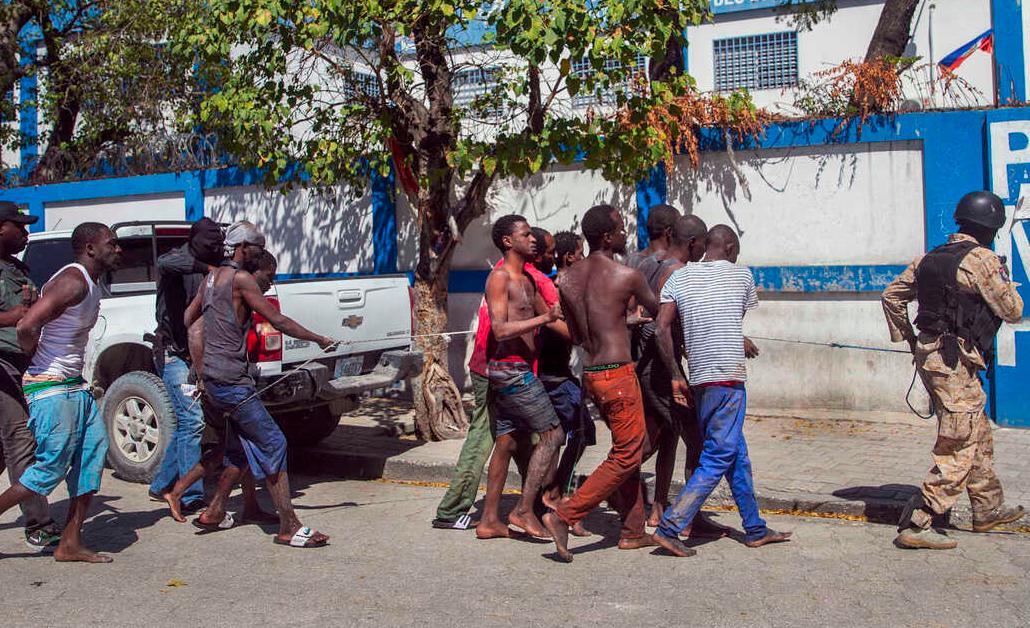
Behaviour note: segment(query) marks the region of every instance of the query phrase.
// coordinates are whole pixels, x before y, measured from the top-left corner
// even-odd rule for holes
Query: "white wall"
[[[798,36],[799,79],[811,78],[813,73],[833,67],[848,59],[862,60],[879,17],[884,2],[863,0],[839,0],[839,10],[830,19],[815,26],[812,31],[801,31]],[[714,88],[713,40],[725,38],[793,30],[790,24],[768,8],[720,15],[712,22],[688,28],[688,72],[697,80],[699,89],[710,92]],[[934,0],[936,8],[933,14],[934,63],[990,27],[990,0]],[[978,97],[971,95],[973,100],[985,105],[993,101],[993,81],[990,54],[978,52],[965,61],[956,74],[972,84],[982,95]],[[924,0],[914,19],[914,37],[906,55],[923,57],[916,66],[929,63],[929,0]],[[793,98],[789,90],[758,90],[752,93],[756,104],[777,111],[790,112]],[[921,93],[906,81],[906,97],[919,99]],[[937,107],[957,105],[937,95]],[[925,71],[921,75],[911,77],[924,84],[928,76]]]
[[[904,398],[913,375],[911,356],[906,354],[836,348],[757,339],[761,354],[757,359],[749,361],[748,404],[753,410],[772,409],[822,409],[879,413],[908,411]],[[761,293],[759,308],[749,313],[745,321],[745,334],[765,338],[825,343],[837,343],[887,349],[906,349],[904,343],[891,345],[878,295],[806,294],[792,295]],[[918,382],[912,397],[913,405],[925,413],[927,396]]]
[[[110,225],[119,222],[142,220],[185,220],[185,202],[182,194],[160,194],[112,199],[105,198],[80,201],[47,203],[45,209],[45,230],[70,230],[83,222],[95,221]]]
[[[460,269],[486,269],[500,257],[490,238],[490,226],[495,219],[503,215],[513,213],[525,216],[531,225],[542,227],[552,232],[567,230],[579,231],[581,217],[591,206],[602,203],[609,203],[621,210],[630,236],[629,247],[636,247],[636,210],[635,189],[607,181],[598,172],[584,171],[578,166],[558,166],[521,181],[503,181],[497,184],[489,200],[490,211],[466,230],[464,241],[455,254],[454,267]]]
[[[310,189],[297,189],[284,194],[259,187],[239,187],[205,191],[205,213],[216,221],[229,222],[244,219],[254,222],[266,234],[268,250],[275,254],[279,263],[278,273],[360,272],[373,270],[372,215],[370,196],[354,199],[345,189],[335,188],[321,193]]]
[[[917,142],[889,142],[841,146],[739,151],[735,154],[750,194],[737,182],[726,153],[704,152],[699,170],[693,171],[684,157],[677,162],[678,170],[668,181],[668,203],[701,217],[710,226],[720,223],[728,224],[741,234],[741,263],[760,266],[787,265],[903,264],[925,250],[921,144]]]

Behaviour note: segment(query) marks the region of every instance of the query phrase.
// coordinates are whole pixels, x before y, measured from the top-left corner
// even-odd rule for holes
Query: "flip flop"
[[[201,521],[200,517],[194,518],[191,523],[202,531],[196,534],[206,534],[228,530],[236,527],[237,523],[231,514],[226,512],[224,517],[220,523],[208,523]]]
[[[308,527],[299,528],[290,541],[283,541],[277,536],[273,537],[273,542],[276,544],[300,548],[314,548],[323,547],[327,545],[329,541],[313,542],[312,538],[316,532],[312,529]]]

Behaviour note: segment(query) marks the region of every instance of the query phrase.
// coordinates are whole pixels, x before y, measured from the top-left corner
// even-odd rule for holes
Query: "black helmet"
[[[1005,224],[1005,211],[1002,199],[993,193],[985,191],[977,191],[969,193],[962,197],[958,203],[953,217],[958,224],[970,223],[997,230]]]

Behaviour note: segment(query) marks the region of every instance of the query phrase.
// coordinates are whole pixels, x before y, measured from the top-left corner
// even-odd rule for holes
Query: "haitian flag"
[[[993,29],[989,29],[978,36],[960,47],[942,59],[938,64],[942,72],[946,74],[955,70],[971,55],[978,49],[982,50],[989,53],[993,52]]]

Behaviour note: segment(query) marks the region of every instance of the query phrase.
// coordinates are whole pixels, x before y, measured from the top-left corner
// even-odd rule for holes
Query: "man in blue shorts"
[[[508,516],[508,523],[532,536],[548,538],[549,534],[534,512],[534,503],[541,489],[549,485],[553,479],[564,431],[543,385],[533,372],[538,352],[537,329],[559,320],[559,306],[546,307],[541,290],[525,272],[525,265],[536,257],[535,239],[525,218],[514,214],[498,218],[492,230],[493,242],[504,255],[504,263],[492,271],[486,282],[486,300],[490,316],[492,333],[487,347],[489,387],[492,393],[496,436],[494,452],[489,464],[487,490],[482,519],[477,527],[477,538],[509,537],[508,525],[499,520],[499,504],[510,460],[517,447],[515,432],[537,434],[540,438],[530,457],[522,494],[517,506]]]

